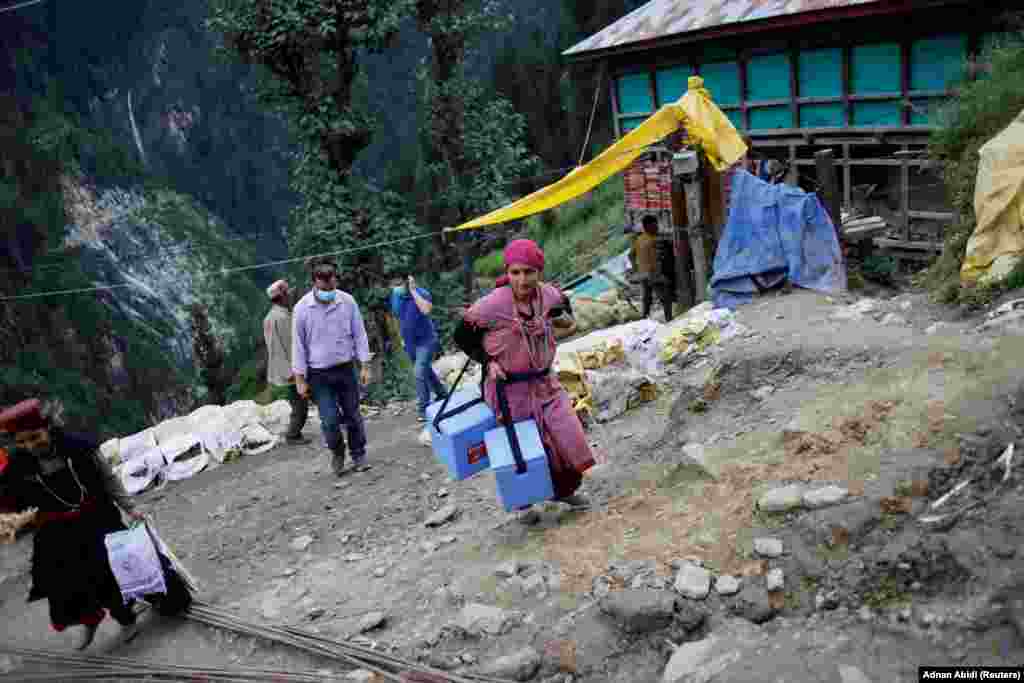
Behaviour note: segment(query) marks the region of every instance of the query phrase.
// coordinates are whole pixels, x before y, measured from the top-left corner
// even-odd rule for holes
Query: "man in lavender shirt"
[[[308,398],[311,392],[319,411],[323,436],[332,455],[332,468],[339,477],[344,471],[346,445],[339,426],[344,421],[353,461],[353,471],[362,472],[371,468],[366,462],[366,438],[364,422],[359,409],[360,384],[368,384],[370,355],[367,335],[358,305],[349,293],[337,289],[337,265],[328,259],[313,264],[313,289],[300,299],[293,311],[293,369],[299,394]],[[361,365],[359,377],[356,372],[356,359]]]

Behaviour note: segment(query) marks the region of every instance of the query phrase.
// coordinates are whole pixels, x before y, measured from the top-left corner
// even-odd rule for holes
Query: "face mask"
[[[336,291],[333,290],[329,291],[316,290],[315,295],[317,300],[323,303],[330,303],[334,301],[336,296]]]

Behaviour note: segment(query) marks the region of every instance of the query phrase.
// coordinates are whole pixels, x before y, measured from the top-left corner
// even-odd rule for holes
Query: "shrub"
[[[939,112],[940,125],[930,139],[930,154],[945,163],[944,179],[953,208],[963,220],[947,229],[943,256],[923,274],[922,284],[929,286],[939,298],[949,303],[960,300],[959,276],[969,238],[976,224],[973,202],[979,162],[978,152],[981,146],[1008,126],[1024,109],[1024,32],[1007,37],[984,52],[981,61],[990,65],[989,73],[974,80],[965,80],[957,88],[958,96]],[[972,288],[970,298],[977,299],[978,289]],[[981,288],[989,292],[993,288]]]

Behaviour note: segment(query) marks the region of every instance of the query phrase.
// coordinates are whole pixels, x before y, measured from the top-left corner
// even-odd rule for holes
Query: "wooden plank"
[[[874,241],[877,246],[884,248],[904,249],[914,251],[924,251],[941,253],[943,249],[943,244],[934,242],[910,241],[906,240],[882,238],[876,238]]]
[[[843,169],[844,185],[843,189],[844,197],[844,204],[848,209],[852,209],[852,167],[847,163],[842,164]],[[850,158],[850,144],[843,144],[843,161],[848,162]]]
[[[771,100],[759,100],[746,102],[747,108],[757,108],[774,107],[789,106],[793,103],[791,99],[773,99]]]
[[[737,61],[739,72],[740,90],[741,121],[745,131],[751,129],[750,121],[749,108],[747,100],[748,89],[747,66],[747,59],[745,53],[741,52],[738,56]]]
[[[953,91],[945,90],[914,90],[908,92],[908,97],[913,98],[927,99],[938,98],[945,98],[953,96],[955,94]]]
[[[875,158],[869,159],[836,160],[836,165],[847,166],[878,166],[901,167],[905,162],[908,167],[926,167],[933,163],[925,160],[902,160],[890,158],[885,159]],[[799,159],[795,162],[797,166],[810,166],[815,164],[814,159]]]
[[[899,92],[887,92],[883,93],[859,94],[851,94],[849,97],[850,101],[855,102],[866,102],[892,100],[898,100],[903,98],[903,94]]]
[[[901,164],[900,169],[901,182],[900,193],[900,209],[904,239],[910,242],[910,219],[909,215],[910,205],[910,187],[909,166],[910,160],[905,157],[900,160]],[[907,151],[905,147],[903,151]]]
[[[755,134],[760,137],[811,136],[822,134],[834,134],[839,133],[851,136],[857,135],[872,136],[919,133],[923,135],[929,135],[935,130],[935,126],[910,125],[912,126],[866,126],[849,128],[839,127],[784,128],[760,130]]]
[[[841,219],[840,200],[838,184],[838,179],[835,172],[835,155],[832,149],[818,151],[815,155],[817,178],[819,184],[824,206],[829,214],[838,237],[841,235],[840,230]]]
[[[813,97],[800,97],[796,98],[796,103],[802,105],[829,104],[840,104],[844,102],[844,97],[826,96],[815,96]]]
[[[887,225],[886,221],[880,217],[877,216],[873,217],[845,221],[842,225],[844,229],[857,229],[863,227],[870,227],[878,225]]]
[[[622,132],[620,120],[621,114],[620,105],[618,97],[618,85],[615,75],[611,75],[609,80],[611,97],[611,103],[613,122],[615,130],[615,139],[622,137]],[[608,60],[604,60],[605,68],[607,68]]]
[[[873,136],[860,138],[850,137],[833,136],[826,134],[821,134],[813,137],[813,144],[818,145],[854,145],[873,146],[882,144],[882,139],[877,136]]]
[[[956,218],[955,214],[951,212],[939,212],[917,211],[909,211],[908,214],[911,219],[928,220],[947,222],[955,222]]]
[[[697,173],[694,182],[683,183],[686,198],[688,223],[687,235],[693,262],[694,282],[694,295],[693,300],[697,303],[704,302],[707,286],[708,263],[704,247],[704,238],[702,205],[703,201],[701,182],[702,174]]]

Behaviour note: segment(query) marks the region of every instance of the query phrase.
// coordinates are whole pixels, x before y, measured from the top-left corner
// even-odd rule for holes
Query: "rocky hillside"
[[[164,344],[178,365],[186,369],[193,364],[188,307],[198,302],[208,309],[213,332],[228,352],[257,340],[265,305],[264,295],[247,273],[232,275],[222,270],[255,263],[255,253],[245,237],[234,236],[224,223],[189,197],[164,188],[144,192],[113,188],[97,192],[72,180],[66,183],[67,208],[72,220],[66,228],[65,249],[76,250],[85,269],[99,282],[130,284],[103,299],[119,315],[157,331],[163,329]]]

